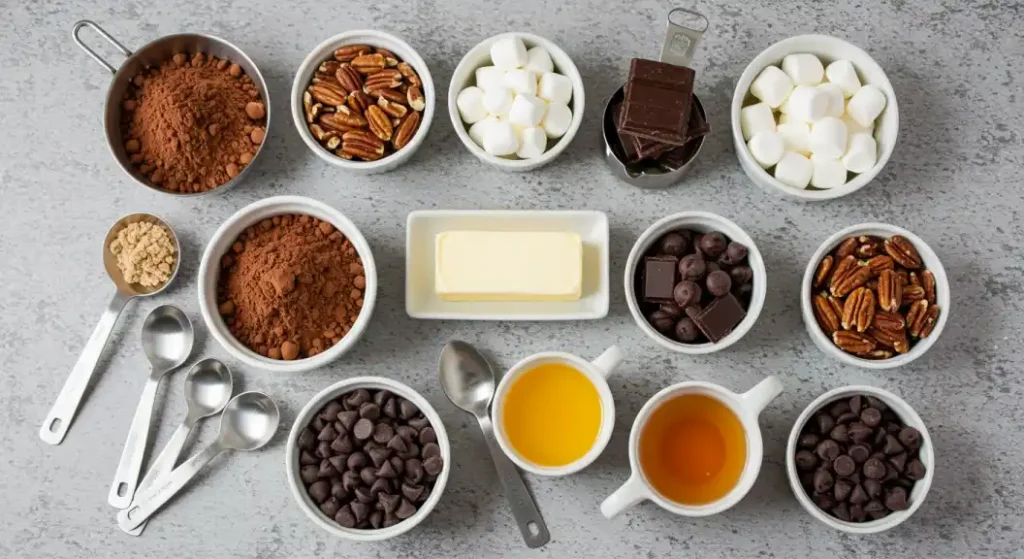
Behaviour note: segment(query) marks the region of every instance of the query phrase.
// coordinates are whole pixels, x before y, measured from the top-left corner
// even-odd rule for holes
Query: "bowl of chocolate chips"
[[[316,395],[298,414],[288,438],[286,453],[286,473],[293,496],[305,514],[318,526],[339,537],[356,541],[378,541],[395,537],[412,529],[428,516],[439,500],[449,475],[451,455],[448,436],[439,416],[427,400],[405,384],[381,377],[357,377],[338,382]]]
[[[762,257],[751,237],[735,223],[719,215],[707,212],[687,211],[668,216],[651,225],[636,242],[628,258],[624,276],[625,292],[628,305],[636,323],[650,338],[669,350],[690,354],[707,354],[729,347],[745,335],[755,323],[764,303],[766,291],[766,271]]]
[[[934,478],[934,450],[926,427],[920,417],[905,401],[889,391],[869,386],[846,386],[829,391],[812,402],[798,418],[790,434],[787,447],[787,472],[791,487],[800,504],[813,516],[827,525],[842,531],[859,534],[876,533],[895,527],[909,518],[922,504]]]

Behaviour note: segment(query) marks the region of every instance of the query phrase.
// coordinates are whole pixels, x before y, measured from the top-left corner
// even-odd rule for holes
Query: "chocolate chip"
[[[343,406],[337,400],[332,400],[320,411],[319,416],[326,421],[333,421],[338,413],[343,410]]]
[[[340,472],[334,468],[329,459],[323,459],[319,465],[318,478],[328,478],[337,476]]]
[[[885,463],[886,470],[886,474],[881,480],[883,484],[895,480],[899,477],[899,473],[894,466],[890,463]]]
[[[853,422],[848,425],[847,430],[848,437],[855,443],[860,443],[869,439],[873,433],[873,429],[861,422]]]
[[[404,459],[416,458],[420,457],[420,447],[415,443],[407,443],[407,448],[406,452],[402,453],[397,454]]]
[[[356,411],[345,410],[347,411],[342,411],[337,414],[337,418],[346,430],[350,432],[359,418],[359,413]]]
[[[354,451],[354,446],[348,434],[342,434],[332,441],[330,446],[333,451],[339,454],[348,454]]]
[[[702,256],[698,254],[691,254],[685,256],[680,259],[677,267],[680,275],[683,280],[698,281],[704,278],[707,272],[707,266]]]
[[[348,454],[341,454],[328,458],[329,462],[338,473],[345,471],[347,464]]]
[[[315,456],[306,450],[300,451],[299,461],[300,465],[304,465],[319,464],[320,459]]]
[[[902,473],[905,468],[907,460],[907,453],[900,453],[889,458],[889,462],[893,465],[898,472]]]
[[[877,428],[874,432],[874,443],[876,446],[884,443],[887,433],[884,428]]]
[[[888,406],[883,402],[877,398],[873,396],[866,396],[867,404],[869,406],[880,411],[884,411],[888,410]]]
[[[352,432],[356,439],[363,441],[370,438],[374,431],[374,424],[369,420],[361,417],[355,424],[352,430]]]
[[[805,471],[813,470],[818,465],[818,457],[813,453],[807,450],[801,450],[796,453],[795,458],[795,462],[798,469]]]
[[[396,433],[406,442],[411,442],[417,439],[419,435],[417,430],[407,425],[400,425],[396,427]]]
[[[908,479],[916,481],[924,478],[926,474],[926,469],[922,462],[916,458],[907,463],[905,470],[905,474]]]
[[[829,414],[821,413],[816,416],[816,419],[819,433],[826,437],[835,426],[835,420]]]
[[[377,404],[371,402],[367,402],[360,407],[358,412],[360,417],[365,419],[374,420],[379,419],[381,411],[380,408]]]
[[[341,504],[339,500],[335,497],[331,496],[319,506],[320,510],[328,517],[333,517],[340,510]]]
[[[336,479],[332,481],[331,490],[331,495],[336,498],[340,500],[345,500],[349,497],[349,493],[344,487],[341,481]]]
[[[830,431],[829,436],[830,438],[839,443],[846,443],[849,441],[848,434],[848,429],[846,425],[841,424],[836,426]]]
[[[378,477],[376,474],[375,468],[368,466],[362,468],[359,472],[360,478],[363,484],[370,486],[376,481]]]
[[[298,446],[302,449],[308,451],[313,451],[316,447],[318,436],[310,428],[306,428],[301,431],[297,441]]]
[[[403,453],[407,451],[408,447],[405,441],[400,434],[395,434],[387,443],[387,448],[393,450],[398,453]]]
[[[323,503],[330,496],[331,486],[330,482],[324,480],[320,480],[313,483],[309,487],[308,492],[311,498],[318,504]]]
[[[397,456],[393,456],[389,460],[396,473],[400,476],[404,474],[404,462],[401,458]]]
[[[853,459],[855,463],[860,464],[864,463],[870,456],[870,449],[867,445],[861,444],[856,444],[849,447],[847,454]]]
[[[702,291],[699,285],[693,281],[687,280],[683,280],[676,284],[672,292],[672,296],[676,306],[681,309],[692,305],[699,304],[702,296]],[[663,313],[668,319],[674,319],[669,313]]]
[[[354,528],[358,522],[352,510],[350,505],[343,505],[334,518],[335,522],[346,528]]]
[[[904,448],[899,442],[896,437],[891,435],[887,435],[884,442],[883,452],[888,455],[892,455],[904,452]]]
[[[382,411],[384,415],[388,417],[393,419],[398,417],[398,407],[396,401],[396,399],[392,398],[385,403],[382,407]]]
[[[824,470],[819,470],[814,473],[813,484],[815,492],[819,493],[823,493],[832,488],[834,480],[831,474]]]
[[[872,479],[866,479],[863,484],[864,489],[868,497],[872,499],[877,499],[882,493],[882,485],[879,481]]]
[[[300,477],[306,485],[314,483],[318,479],[319,465],[308,465],[300,467]]]
[[[350,505],[352,511],[356,518],[360,522],[368,517],[371,510],[371,508],[366,502],[358,501],[353,501]]]
[[[813,433],[804,433],[799,437],[798,442],[798,447],[806,449],[815,449],[820,440],[819,436]]]
[[[837,419],[841,416],[851,411],[848,401],[842,400],[832,405],[829,412],[832,417]]]
[[[859,394],[851,397],[848,402],[849,407],[851,412],[859,416],[860,413],[863,407],[863,397]]]
[[[395,512],[401,502],[402,496],[395,494],[382,493],[378,495],[378,499],[384,512],[391,514]]]
[[[868,496],[862,485],[855,485],[849,497],[849,501],[853,504],[857,505],[861,505],[869,500]]]
[[[834,488],[834,495],[837,501],[845,501],[850,495],[854,487],[854,484],[846,480],[841,480],[835,481]]]
[[[840,503],[835,507],[830,512],[839,519],[847,522],[851,520],[851,519],[847,503]]]
[[[416,484],[420,483],[422,481],[424,474],[423,463],[418,459],[414,458],[406,461],[405,463],[406,477],[411,483]]]
[[[850,518],[851,522],[862,522],[867,519],[867,515],[862,506],[858,504],[851,504],[849,508]]]
[[[370,458],[375,467],[381,467],[387,460],[391,454],[389,450],[385,448],[375,448],[368,451]]]
[[[425,487],[421,485],[412,485],[403,483],[401,488],[402,495],[410,502],[417,502],[424,493]]]
[[[680,257],[686,254],[689,248],[689,240],[678,232],[669,232],[662,237],[659,243],[659,250],[662,255]]]
[[[421,451],[421,455],[424,460],[428,459],[434,456],[440,456],[440,447],[435,443],[431,442],[424,445]]]
[[[403,419],[408,420],[414,418],[419,411],[417,406],[405,398],[399,398],[399,416]]]
[[[724,234],[718,231],[714,231],[709,233],[704,234],[699,241],[699,247],[701,251],[711,259],[716,259],[727,250],[728,242]]]
[[[373,438],[377,443],[384,444],[388,443],[395,434],[394,430],[389,424],[381,423],[375,426],[373,430]]]
[[[677,322],[674,330],[675,336],[679,341],[687,343],[696,341],[700,337],[701,333],[698,327],[692,318],[688,317],[684,317]]]
[[[920,446],[921,439],[919,431],[913,427],[903,427],[898,434],[898,440],[908,449],[915,452]]]
[[[378,495],[383,492],[383,493],[387,493],[391,491],[391,483],[387,479],[379,478],[374,481],[370,488],[371,495]]]
[[[849,455],[840,455],[833,462],[833,466],[835,473],[841,477],[851,476],[856,470],[856,463]]]
[[[402,521],[396,516],[392,514],[385,514],[383,525],[383,527],[390,527]]]
[[[831,492],[825,493],[818,493],[813,496],[812,499],[819,508],[826,511],[832,509],[837,504]]]
[[[347,461],[347,465],[350,470],[359,470],[367,465],[369,461],[366,454],[360,451],[352,452]]]
[[[403,520],[412,516],[416,511],[416,507],[406,500],[402,499],[401,503],[395,512],[396,517]]]
[[[859,416],[851,411],[843,414],[839,416],[836,420],[838,424],[848,424],[860,418]]]
[[[391,463],[386,460],[381,467],[377,470],[377,475],[383,478],[393,479],[397,477],[398,475]]]
[[[423,467],[427,474],[434,476],[439,475],[443,468],[443,460],[440,455],[434,455],[424,459],[423,463]]]
[[[908,509],[909,505],[907,501],[907,491],[902,487],[894,487],[887,492],[884,503],[887,508],[893,511],[900,511]]]
[[[877,408],[870,407],[861,411],[860,417],[862,423],[868,427],[873,428],[877,427],[881,422],[881,413]]]
[[[365,403],[371,401],[371,396],[368,390],[363,388],[359,388],[352,392],[349,396],[346,402],[351,410],[357,410]]]
[[[381,528],[383,524],[384,513],[381,511],[375,511],[370,514],[369,523],[373,529],[377,529]]]
[[[430,425],[429,421],[423,414],[408,420],[408,425],[414,428],[418,431]]]
[[[719,270],[708,273],[705,284],[709,292],[716,297],[722,297],[731,291],[732,285],[732,280],[730,275],[726,271]]]
[[[357,472],[349,470],[342,473],[342,484],[344,489],[349,492],[354,491],[356,487],[358,487],[360,483],[360,478]]]
[[[375,392],[372,396],[372,400],[378,407],[382,406],[386,401],[392,397],[392,395],[389,391],[385,390],[380,390]]]
[[[321,417],[315,417],[310,425],[314,431],[314,432],[318,433],[330,422],[325,422]]]
[[[364,503],[369,503],[373,501],[373,496],[369,488],[362,486],[357,486],[353,492],[355,497],[357,501]]]
[[[840,455],[840,446],[835,440],[827,439],[820,442],[816,448],[817,455],[822,459],[830,462]]]
[[[863,464],[863,475],[869,479],[876,480],[880,480],[886,476],[886,468],[884,463],[880,460],[876,458],[870,458]]]
[[[334,440],[338,436],[337,432],[332,425],[326,425],[320,432],[317,437],[318,441],[324,441],[329,442]]]

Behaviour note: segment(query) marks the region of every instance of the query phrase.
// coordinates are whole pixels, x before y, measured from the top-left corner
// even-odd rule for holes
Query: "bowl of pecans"
[[[432,78],[424,61],[406,42],[392,35],[372,30],[355,30],[336,35],[319,44],[303,61],[293,81],[291,105],[293,119],[301,137],[314,153],[326,162],[350,171],[366,174],[385,172],[396,168],[408,160],[424,141],[433,118],[436,98]]]
[[[825,353],[845,363],[871,369],[887,369],[910,363],[928,351],[940,335],[949,315],[950,303],[949,284],[943,267],[937,255],[921,238],[900,227],[879,223],[865,223],[848,227],[834,234],[821,245],[809,262],[802,281],[801,302],[804,324],[813,342]]]

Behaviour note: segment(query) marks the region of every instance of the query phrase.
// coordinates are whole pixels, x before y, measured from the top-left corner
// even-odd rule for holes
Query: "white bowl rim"
[[[436,94],[432,77],[428,67],[420,55],[407,42],[396,36],[385,32],[367,29],[360,29],[342,32],[326,39],[311,50],[301,64],[293,79],[291,94],[291,110],[294,124],[305,144],[321,159],[333,165],[346,169],[369,173],[385,171],[404,163],[405,158],[395,159],[408,150],[406,158],[411,156],[425,140],[434,116],[436,104]],[[358,36],[366,36],[382,42],[386,48],[398,45],[400,49],[408,50],[411,56],[403,56],[403,60],[413,66],[423,83],[424,95],[427,101],[418,130],[407,146],[384,158],[374,161],[351,161],[335,156],[324,148],[314,139],[307,126],[302,105],[302,95],[308,85],[308,79],[303,79],[313,66],[317,66],[324,61],[316,53],[329,47],[333,49],[351,43],[350,39]]]
[[[914,409],[897,395],[884,389],[865,385],[848,385],[829,390],[811,402],[802,412],[792,427],[787,443],[786,454],[786,469],[791,489],[800,504],[813,516],[828,526],[848,533],[863,534],[878,533],[897,526],[914,514],[923,503],[933,481],[935,468],[934,447],[926,426]],[[898,415],[905,425],[916,428],[922,435],[921,451],[925,454],[920,458],[926,467],[925,477],[915,483],[914,489],[920,486],[917,497],[912,500],[910,508],[904,511],[893,512],[881,519],[859,523],[841,521],[819,509],[807,494],[801,485],[795,463],[795,454],[798,440],[801,430],[813,414],[830,403],[847,396],[866,393],[878,397]]]
[[[861,48],[841,38],[818,34],[807,34],[786,38],[771,45],[756,55],[743,71],[737,82],[732,99],[731,116],[732,134],[738,157],[744,159],[765,182],[786,195],[807,200],[821,201],[839,198],[856,192],[874,180],[888,162],[894,150],[899,130],[899,113],[897,99],[887,74],[871,55]],[[874,66],[882,77],[882,81],[871,83],[883,90],[887,97],[886,114],[890,114],[895,126],[894,141],[890,144],[883,146],[884,150],[873,168],[866,172],[858,174],[854,179],[837,188],[816,190],[795,188],[777,180],[755,162],[747,149],[738,149],[747,144],[743,139],[739,121],[740,111],[751,82],[770,62],[755,67],[755,63],[770,51],[777,50],[784,50],[792,43],[802,41],[819,41],[824,44],[841,46],[862,54],[869,63]]]
[[[892,368],[908,364],[920,357],[930,349],[940,337],[950,313],[950,293],[948,279],[944,268],[938,256],[924,240],[906,229],[891,224],[876,222],[865,222],[844,228],[832,235],[822,243],[809,260],[802,279],[800,292],[801,312],[807,332],[818,347],[827,354],[844,363],[868,369],[879,370]],[[918,340],[908,352],[883,360],[872,360],[860,358],[840,350],[821,329],[814,314],[811,300],[813,279],[819,263],[829,251],[836,247],[844,238],[865,234],[878,234],[871,231],[882,231],[890,235],[902,235],[912,243],[921,256],[923,262],[933,261],[936,266],[925,266],[933,273],[936,283],[936,303],[941,309],[940,315],[930,335],[922,340]]]
[[[198,276],[198,292],[200,313],[209,332],[230,355],[249,366],[277,373],[292,373],[308,371],[328,364],[347,352],[362,336],[369,324],[375,306],[378,280],[375,261],[369,245],[356,225],[339,211],[321,201],[306,197],[289,195],[265,198],[241,208],[231,216],[213,233],[202,254]],[[346,335],[336,344],[315,356],[291,361],[275,360],[262,356],[246,347],[227,331],[214,302],[212,307],[207,300],[208,296],[215,300],[215,294],[209,294],[205,288],[206,278],[211,274],[219,274],[219,262],[222,254],[213,255],[213,248],[222,241],[230,229],[250,219],[252,215],[263,210],[288,205],[298,206],[330,216],[329,221],[351,241],[363,263],[366,286],[364,290],[364,302],[356,321]],[[280,213],[292,213],[283,209]],[[243,228],[253,224],[248,222]],[[302,213],[300,209],[293,213]]]
[[[288,436],[285,454],[285,464],[287,480],[293,496],[300,508],[317,525],[333,535],[350,540],[363,542],[380,541],[398,536],[416,527],[429,515],[439,501],[447,482],[452,465],[450,444],[447,432],[440,417],[428,400],[404,383],[383,377],[361,376],[339,381],[322,390],[307,402],[297,415]],[[302,430],[312,421],[312,417],[326,401],[340,394],[358,388],[384,388],[414,403],[426,416],[435,432],[444,462],[442,472],[437,478],[430,495],[413,516],[390,527],[377,529],[348,529],[334,523],[325,521],[321,512],[311,505],[299,479],[297,468],[297,439]]]
[[[462,143],[472,154],[482,161],[502,169],[514,171],[519,170],[524,171],[539,167],[553,160],[564,151],[573,140],[582,123],[585,107],[585,90],[581,75],[571,57],[560,47],[548,39],[526,32],[511,31],[492,36],[478,43],[463,56],[453,72],[448,93],[448,110],[453,127]],[[470,63],[470,55],[485,48],[489,48],[492,43],[509,35],[515,36],[534,46],[540,46],[552,53],[558,53],[568,61],[569,67],[558,69],[573,82],[573,108],[578,101],[578,109],[574,110],[570,127],[554,146],[548,149],[539,157],[528,159],[506,159],[489,154],[474,142],[468,134],[467,127],[461,120],[456,101],[462,85],[455,83],[455,77],[461,69]]]
[[[734,222],[718,214],[704,211],[683,211],[663,217],[647,228],[635,242],[627,258],[624,274],[624,287],[627,304],[634,320],[641,330],[660,345],[672,351],[693,355],[708,354],[723,350],[739,341],[755,324],[766,300],[767,276],[763,258],[753,239],[744,229]],[[748,264],[753,272],[753,290],[745,318],[726,337],[716,343],[686,344],[672,340],[655,330],[647,321],[640,310],[633,287],[635,271],[646,249],[660,233],[660,230],[669,226],[678,228],[696,220],[707,220],[720,225],[719,230],[726,234],[731,240],[744,244],[748,249]],[[741,235],[730,234],[727,230],[738,231]]]

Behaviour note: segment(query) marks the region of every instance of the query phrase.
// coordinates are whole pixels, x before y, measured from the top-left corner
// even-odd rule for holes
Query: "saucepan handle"
[[[132,52],[108,33],[102,28],[94,22],[87,20],[82,20],[75,24],[72,31],[72,37],[76,44],[88,54],[88,55],[105,68],[112,74],[116,73],[117,69],[103,58],[90,47],[83,42],[80,36],[80,30],[84,27],[88,27],[92,29],[104,38],[116,48],[126,57],[131,56]]]

